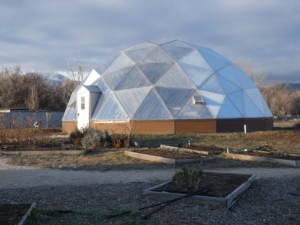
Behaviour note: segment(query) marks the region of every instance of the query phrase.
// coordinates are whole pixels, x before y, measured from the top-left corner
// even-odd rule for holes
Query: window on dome
[[[193,95],[193,99],[192,97],[193,104],[197,105],[201,105],[205,104],[204,98],[200,95]]]

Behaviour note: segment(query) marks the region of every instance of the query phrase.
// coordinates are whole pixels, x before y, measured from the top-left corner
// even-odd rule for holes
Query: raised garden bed
[[[3,225],[25,225],[26,221],[32,210],[35,206],[35,203],[31,204],[1,204],[0,207],[0,224]]]
[[[83,151],[85,150],[40,150],[27,150],[25,151],[0,151],[0,154],[9,155],[16,155],[20,154],[27,155],[34,155],[51,153],[52,154],[56,154],[73,155],[79,155],[85,152]]]
[[[217,173],[204,172],[201,177],[201,181],[199,187],[199,191],[207,188],[207,192],[204,194],[196,194],[191,196],[186,199],[190,202],[198,204],[205,204],[220,205],[229,208],[231,208],[238,199],[241,194],[248,189],[255,179],[254,175],[237,174],[233,174]],[[150,188],[144,191],[144,195],[163,201],[172,199],[182,197],[188,194],[187,190],[183,190],[177,189],[175,183],[172,181],[168,181]]]
[[[160,145],[161,150],[162,149],[165,149],[174,151],[187,152],[191,152],[205,155],[218,154],[223,152],[224,150],[224,149],[216,147],[216,146],[197,145],[194,145],[182,147],[178,147],[166,145]]]
[[[140,159],[145,160],[156,162],[171,164],[189,163],[194,162],[201,161],[201,159],[206,156],[204,156],[200,154],[190,152],[186,152],[172,151],[164,149],[150,149],[146,148],[148,149],[140,149],[130,150],[123,152],[128,156]]]
[[[77,150],[81,150],[83,149],[79,146],[78,146],[71,144],[44,144],[40,145],[4,145],[0,146],[0,152],[6,151],[4,152],[22,151],[60,151]]]
[[[300,167],[300,155],[288,154],[282,154],[270,152],[256,151],[258,152],[253,151],[255,152],[226,153],[222,154],[227,158],[240,160],[251,161],[268,162],[281,164],[284,165]]]

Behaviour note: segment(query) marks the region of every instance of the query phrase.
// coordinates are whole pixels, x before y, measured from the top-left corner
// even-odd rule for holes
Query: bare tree
[[[78,83],[82,82],[84,78],[84,74],[85,68],[83,64],[80,60],[76,60],[78,61],[74,64],[76,65],[67,62],[67,66],[69,74],[72,80]]]

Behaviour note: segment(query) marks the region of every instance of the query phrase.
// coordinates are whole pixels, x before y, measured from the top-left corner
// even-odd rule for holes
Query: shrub
[[[111,135],[109,135],[108,131],[105,130],[102,134],[102,138],[101,143],[104,147],[108,147],[112,145],[112,139]]]
[[[86,131],[85,130],[81,131],[77,129],[76,130],[71,133],[70,132],[69,138],[70,142],[76,145],[80,145],[81,143],[81,139],[83,138]]]
[[[115,148],[125,147],[129,147],[130,145],[130,140],[129,136],[122,134],[115,134],[111,136],[112,140],[112,143]]]
[[[172,180],[175,184],[177,190],[186,190],[193,193],[198,191],[200,185],[201,179],[202,174],[203,174],[202,170],[192,169],[183,168],[182,170],[176,172],[172,179]]]
[[[88,128],[90,129],[87,129],[82,139],[81,140],[81,145],[86,149],[94,149],[98,146],[103,144],[102,139],[103,135],[102,132],[99,131],[95,129],[91,128]]]

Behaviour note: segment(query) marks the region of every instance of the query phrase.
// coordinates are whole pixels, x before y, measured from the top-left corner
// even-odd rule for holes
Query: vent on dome
[[[193,104],[197,105],[201,105],[205,104],[204,98],[200,95],[198,94],[195,95],[194,94],[192,98]]]

